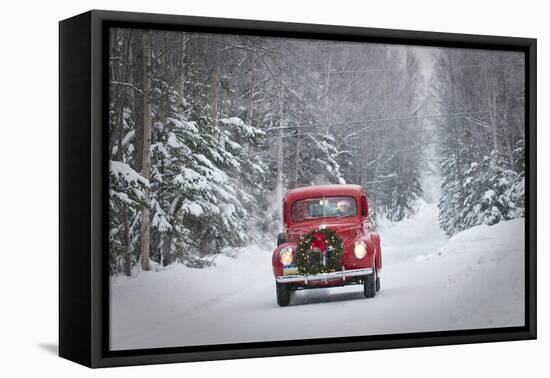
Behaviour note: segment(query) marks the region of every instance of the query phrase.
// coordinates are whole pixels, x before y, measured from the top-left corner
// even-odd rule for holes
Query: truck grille
[[[307,262],[308,268],[313,268],[317,270],[321,267],[326,267],[329,260],[330,262],[331,255],[334,251],[328,249],[323,253],[318,249],[311,249],[307,251]]]

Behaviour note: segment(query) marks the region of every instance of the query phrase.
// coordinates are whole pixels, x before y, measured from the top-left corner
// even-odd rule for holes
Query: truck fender
[[[282,249],[286,247],[291,247],[295,253],[297,246],[297,245],[293,243],[286,242],[276,247],[272,255],[272,265],[274,273],[275,276],[282,275],[282,271],[283,269],[282,265],[280,261],[280,256],[279,254]]]
[[[370,235],[370,236],[374,243],[376,251],[375,253],[376,255],[376,266],[378,272],[382,269],[382,257],[381,248],[380,237],[378,233],[374,232],[373,231]]]

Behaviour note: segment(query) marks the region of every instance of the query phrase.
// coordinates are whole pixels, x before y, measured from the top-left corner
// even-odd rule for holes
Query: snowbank
[[[265,281],[271,274],[271,256],[263,248],[251,246],[241,250],[237,259],[220,254],[215,259],[215,265],[201,269],[189,268],[182,264],[173,264],[165,268],[159,268],[149,271],[135,270],[136,275],[130,278],[122,276],[111,278],[110,285],[111,317],[111,344],[113,348],[118,349],[188,345],[186,337],[179,335],[182,329],[186,331],[192,330],[199,323],[204,326],[227,314],[210,311],[212,306],[229,298],[234,312],[238,312],[240,306],[238,294],[249,290],[255,283]],[[199,335],[191,340],[202,340],[199,327]],[[258,258],[262,259],[262,263],[258,264]],[[268,294],[271,300],[271,290]]]
[[[418,256],[416,261],[425,262],[432,270],[446,272],[441,277],[450,296],[461,304],[460,309],[452,320],[454,324],[464,328],[478,328],[478,319],[484,319],[486,327],[507,326],[521,326],[524,322],[525,260],[524,243],[524,219],[520,218],[491,226],[481,225],[464,231],[452,237],[449,242],[432,254]]]
[[[432,252],[447,243],[448,238],[439,225],[437,204],[428,204],[423,200],[419,200],[418,209],[414,217],[405,219],[400,222],[393,223],[385,219],[380,220],[379,225],[379,232],[381,236],[383,256],[384,263],[392,263],[402,261]]]

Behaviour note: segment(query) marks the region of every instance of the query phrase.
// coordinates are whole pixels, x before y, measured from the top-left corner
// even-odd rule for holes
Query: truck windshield
[[[356,200],[352,197],[324,197],[320,198],[315,198],[300,200],[293,203],[291,207],[291,215],[292,221],[296,222],[313,219],[324,218],[330,218],[349,217],[357,215],[357,205]]]

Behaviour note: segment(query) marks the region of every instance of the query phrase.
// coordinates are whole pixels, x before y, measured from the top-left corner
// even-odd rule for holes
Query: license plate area
[[[294,264],[291,264],[287,265],[283,265],[283,275],[296,275],[298,274],[298,270],[296,265]]]

